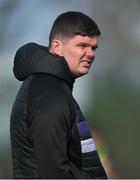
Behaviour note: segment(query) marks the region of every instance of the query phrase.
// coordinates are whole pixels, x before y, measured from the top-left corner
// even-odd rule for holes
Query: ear
[[[56,39],[52,40],[51,46],[51,50],[53,54],[60,56],[62,56],[62,41],[58,40],[59,39]]]

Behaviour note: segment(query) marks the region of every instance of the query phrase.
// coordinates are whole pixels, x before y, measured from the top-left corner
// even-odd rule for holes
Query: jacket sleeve
[[[37,159],[40,176],[42,178],[58,178],[63,179],[61,178],[70,179],[77,178],[81,179],[86,177],[85,176],[84,172],[79,170],[70,160],[68,156],[68,143],[70,136],[71,130],[71,122],[72,120],[70,108],[68,104],[63,98],[59,97],[48,98],[46,97],[40,97],[33,101],[32,106],[32,114],[31,121],[32,119],[31,128],[31,134],[33,142],[34,150],[35,155]]]

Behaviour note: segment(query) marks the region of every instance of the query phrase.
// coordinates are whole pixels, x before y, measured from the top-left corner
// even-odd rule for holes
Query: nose
[[[95,51],[90,47],[88,47],[86,51],[86,56],[89,58],[94,58],[95,56]]]

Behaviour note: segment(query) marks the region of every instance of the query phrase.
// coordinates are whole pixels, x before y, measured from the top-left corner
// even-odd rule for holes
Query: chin
[[[77,77],[75,78],[78,78],[82,76],[87,75],[89,71],[85,71],[87,72],[81,72],[75,76]]]
[[[81,71],[81,75],[85,75],[89,73],[89,70],[84,70],[86,71]]]

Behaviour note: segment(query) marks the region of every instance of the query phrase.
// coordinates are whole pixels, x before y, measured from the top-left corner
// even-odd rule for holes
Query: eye
[[[83,44],[79,45],[82,47],[85,47],[85,45]]]
[[[95,50],[99,47],[97,46],[93,46],[91,47],[92,51],[97,51]]]
[[[83,44],[79,45],[79,47],[83,49],[87,46],[85,44]]]
[[[86,47],[87,47],[85,43],[79,43],[77,46],[83,49]]]

